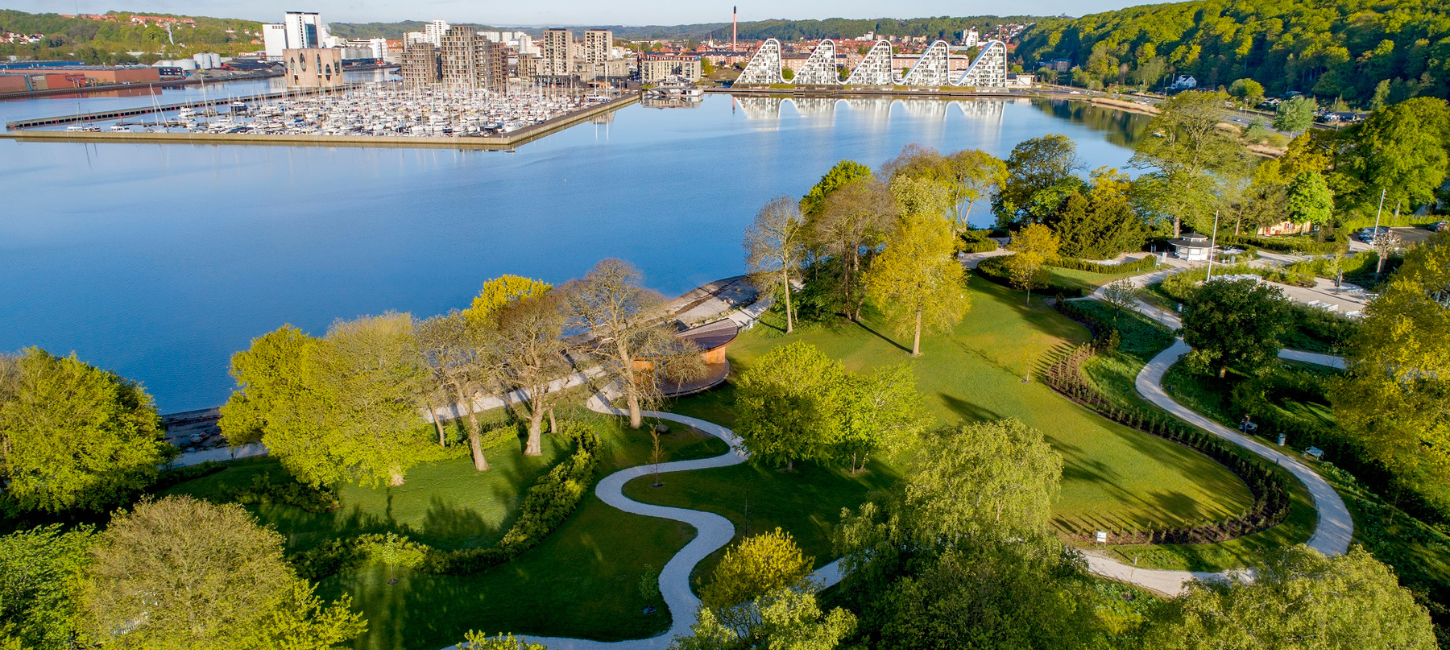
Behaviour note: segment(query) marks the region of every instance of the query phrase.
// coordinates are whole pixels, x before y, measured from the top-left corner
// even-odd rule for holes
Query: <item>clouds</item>
[[[499,26],[530,25],[630,25],[729,22],[732,0],[715,3],[683,3],[676,0],[637,0],[625,3],[578,0],[549,0],[523,3],[492,0],[326,0],[128,0],[123,4],[128,10],[279,21],[286,10],[318,11],[327,21],[360,22],[439,19]],[[800,19],[833,17],[868,18],[886,15],[903,18],[942,15],[997,14],[1007,10],[1040,15],[1081,14],[1102,11],[1137,3],[1120,0],[1041,0],[1009,8],[990,0],[900,0],[888,4],[877,0],[786,0],[754,4],[740,4],[741,21],[781,18]],[[0,0],[0,6],[29,12],[100,13],[118,8],[114,0]]]

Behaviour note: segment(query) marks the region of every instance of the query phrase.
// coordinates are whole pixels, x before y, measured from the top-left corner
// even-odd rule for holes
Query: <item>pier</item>
[[[179,110],[184,108],[207,109],[229,105],[234,102],[257,102],[296,96],[314,94],[320,92],[337,91],[342,89],[327,88],[325,89],[295,89],[281,92],[241,97],[231,97],[172,104],[135,107],[105,111],[20,120],[6,123],[6,129],[12,132],[43,127],[90,122],[117,120],[132,117]],[[128,86],[134,88],[140,85]]]
[[[639,101],[639,94],[628,95],[575,112],[553,118],[502,136],[449,137],[445,136],[291,135],[238,133],[85,132],[29,130],[15,130],[17,124],[33,127],[68,123],[117,119],[156,111],[156,107],[144,107],[111,111],[74,116],[47,118],[9,123],[10,132],[0,133],[1,137],[23,142],[145,143],[231,145],[262,145],[397,148],[436,148],[492,150],[509,150],[536,140],[573,125],[619,109]],[[214,100],[161,107],[162,111],[177,110],[184,107],[208,107],[238,101],[279,98],[299,94],[294,91],[251,98]]]

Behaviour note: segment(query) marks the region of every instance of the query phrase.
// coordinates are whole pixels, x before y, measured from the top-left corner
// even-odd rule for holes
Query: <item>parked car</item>
[[[1440,221],[1428,227],[1432,230],[1439,232],[1450,230],[1450,221]]]
[[[1368,243],[1372,242],[1377,235],[1387,234],[1391,232],[1391,228],[1386,226],[1364,228],[1356,233],[1356,238],[1363,242]]]

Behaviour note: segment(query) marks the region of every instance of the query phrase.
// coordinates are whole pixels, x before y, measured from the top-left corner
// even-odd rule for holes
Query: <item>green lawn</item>
[[[1055,524],[1064,531],[1078,532],[1109,528],[1185,525],[1228,516],[1247,508],[1251,498],[1245,486],[1224,467],[1187,448],[1113,424],[1068,401],[1038,382],[1021,381],[1029,365],[1040,368],[1054,346],[1084,342],[1086,330],[1034,299],[1029,308],[1022,294],[974,277],[970,283],[973,309],[951,335],[924,336],[922,357],[913,360],[898,341],[907,341],[869,315],[864,324],[809,325],[788,336],[766,323],[742,334],[729,348],[733,374],[748,368],[751,360],[775,346],[794,340],[807,340],[855,371],[896,363],[911,363],[933,415],[941,423],[967,422],[1016,417],[1042,431],[1066,459],[1061,497],[1055,508]],[[806,552],[825,562],[832,558],[827,528],[839,519],[840,508],[864,500],[871,490],[891,485],[898,471],[891,462],[876,462],[861,476],[819,468],[790,473],[739,467],[681,475],[657,491],[631,483],[627,493],[641,500],[706,509],[729,517],[739,526],[756,532],[779,526],[795,535]],[[730,384],[709,393],[680,400],[670,407],[672,411],[732,425]],[[744,517],[744,484],[750,488],[751,517]],[[768,517],[764,507],[780,514]]]
[[[600,502],[591,492],[572,516],[538,546],[513,561],[470,576],[439,576],[375,565],[324,580],[318,591],[330,599],[346,593],[369,620],[369,630],[353,646],[360,649],[440,648],[460,641],[467,630],[590,637],[611,640],[648,636],[667,629],[671,620],[660,599],[648,600],[638,590],[641,576],[654,581],[663,565],[694,536],[694,531],[680,523],[628,514]],[[521,496],[538,476],[573,449],[568,442],[545,434],[543,458],[523,458],[520,446],[506,445],[486,452],[493,469],[480,475],[465,457],[421,465],[410,470],[404,487],[370,489],[347,486],[338,490],[343,507],[331,513],[312,514],[290,506],[248,507],[260,520],[284,533],[292,550],[311,547],[326,539],[370,532],[395,532],[442,548],[490,544],[507,529]],[[652,442],[646,433],[622,429],[615,419],[573,409],[569,417],[588,420],[601,434],[601,461],[597,476],[647,462]],[[225,471],[176,486],[168,491],[218,499],[222,486],[247,486],[255,474],[266,471],[280,481],[288,475],[276,460],[266,458],[234,462]],[[729,450],[718,438],[676,425],[661,439],[672,460],[712,457]],[[644,606],[656,607],[656,614],[642,614]]]

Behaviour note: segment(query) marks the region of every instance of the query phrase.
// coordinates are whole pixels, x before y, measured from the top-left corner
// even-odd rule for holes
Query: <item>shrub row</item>
[[[321,513],[341,507],[335,490],[325,487],[316,487],[293,481],[274,483],[266,473],[254,476],[250,486],[243,488],[224,488],[222,495],[225,500],[247,505],[273,504],[294,506],[311,513]]]
[[[1240,264],[1228,266],[1217,264],[1214,268],[1215,277],[1234,275],[1255,275],[1267,281],[1303,287],[1312,287],[1316,285],[1315,276],[1311,273],[1297,272],[1291,269],[1264,268]],[[1197,286],[1207,278],[1207,268],[1195,268],[1168,276],[1162,283],[1163,291],[1173,298],[1182,302],[1188,302]]]
[[[1056,305],[1060,312],[1086,325],[1094,335],[1094,342],[1071,349],[1049,367],[1046,374],[1046,383],[1059,393],[1092,409],[1104,417],[1134,429],[1187,446],[1208,456],[1228,468],[1248,486],[1254,498],[1254,505],[1238,516],[1210,524],[1166,529],[1130,530],[1111,531],[1110,543],[1209,543],[1225,541],[1264,530],[1280,523],[1288,514],[1290,499],[1287,479],[1261,459],[1247,456],[1217,437],[1189,426],[1174,418],[1155,412],[1115,404],[1083,378],[1080,369],[1082,363],[1100,351],[1116,344],[1121,336],[1115,328],[1073,304],[1059,301]],[[1078,536],[1084,541],[1094,541],[1085,533]]]
[[[298,574],[311,580],[318,580],[358,566],[370,560],[415,567],[424,572],[437,574],[460,575],[474,573],[507,561],[534,546],[555,529],[575,510],[592,483],[599,456],[599,438],[593,430],[582,424],[565,421],[560,432],[576,441],[576,450],[571,456],[558,464],[530,488],[514,524],[493,547],[441,550],[394,535],[364,535],[346,540],[332,540],[310,550],[293,555],[290,559]]]
[[[1047,265],[1062,268],[1102,274],[1137,273],[1155,269],[1158,265],[1158,257],[1154,255],[1148,255],[1142,258],[1120,264],[1107,264],[1094,261],[1068,257],[1059,257],[1046,263]]]
[[[1226,235],[1219,235],[1218,241],[1223,245],[1236,245],[1286,253],[1317,254],[1332,254],[1338,252],[1344,252],[1349,248],[1346,241],[1332,241],[1319,242],[1310,237],[1298,236],[1265,237],[1250,235]]]
[[[1001,256],[988,258],[981,261],[976,268],[977,274],[990,281],[1010,288],[1014,288],[1005,265],[1010,256]],[[1046,286],[1035,287],[1033,292],[1048,295],[1056,295],[1064,297],[1081,297],[1086,294],[1082,288],[1065,284],[1059,279],[1053,276],[1045,274],[1047,281]]]
[[[147,489],[151,492],[158,492],[182,483],[214,474],[226,469],[227,465],[213,461],[208,461],[195,465],[169,468],[160,471],[155,482]]]
[[[990,231],[978,230],[968,230],[961,233],[960,237],[962,241],[961,247],[963,252],[972,253],[977,253],[994,251],[999,248],[998,242],[990,237]]]

